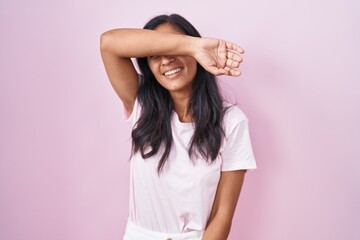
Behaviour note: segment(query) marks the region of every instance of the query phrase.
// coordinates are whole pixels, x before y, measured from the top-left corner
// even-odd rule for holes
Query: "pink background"
[[[114,1],[74,0],[50,1],[0,0],[0,9],[0,240],[121,240],[128,212],[128,161],[130,146],[130,130],[122,119],[120,101],[111,87],[102,64],[99,49],[99,39],[102,32],[116,27],[142,27],[153,15],[176,12],[182,14],[195,25],[203,36],[223,38],[237,43],[246,50],[240,78],[221,78],[225,91],[246,113],[250,120],[251,135],[258,168],[247,175],[234,219],[230,240],[360,240],[360,156],[359,152],[360,92],[360,1],[336,0],[326,1],[314,0],[292,1],[287,0],[217,1]]]

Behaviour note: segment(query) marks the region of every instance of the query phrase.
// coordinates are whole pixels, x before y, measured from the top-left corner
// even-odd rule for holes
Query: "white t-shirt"
[[[221,171],[227,171],[245,169],[256,169],[256,164],[252,149],[249,133],[248,120],[244,112],[233,105],[226,113],[224,117],[224,128],[226,136],[221,146],[217,159],[211,165],[202,159],[196,159],[195,163],[189,159],[188,148],[194,129],[193,124],[180,122],[177,113],[173,111],[171,122],[173,140],[171,152],[160,174],[157,173],[158,162],[164,151],[160,148],[157,155],[144,160],[138,151],[130,161],[130,197],[129,220],[141,227],[154,231],[168,233],[179,233],[197,230],[204,230],[211,211]],[[136,99],[131,115],[124,108],[124,117],[133,127],[141,115],[141,106]]]

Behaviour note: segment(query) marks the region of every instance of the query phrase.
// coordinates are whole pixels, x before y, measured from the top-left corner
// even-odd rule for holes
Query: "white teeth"
[[[168,76],[176,73],[182,70],[182,68],[178,68],[174,69],[164,73],[165,76]]]

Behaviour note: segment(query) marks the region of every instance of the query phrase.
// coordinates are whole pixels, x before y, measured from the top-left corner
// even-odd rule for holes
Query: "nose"
[[[162,56],[161,60],[161,64],[163,65],[167,65],[175,60],[176,59],[172,56]]]

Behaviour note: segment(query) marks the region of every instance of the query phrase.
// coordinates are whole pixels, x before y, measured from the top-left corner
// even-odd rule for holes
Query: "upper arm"
[[[233,171],[222,171],[217,190],[209,221],[210,222],[215,215],[219,216],[223,219],[230,223],[232,221],[233,215],[235,211],[237,203],[241,190],[244,181],[246,170],[237,170]]]
[[[108,77],[113,88],[122,101],[126,109],[131,113],[134,105],[139,84],[138,75],[134,66],[130,58],[118,56],[114,52],[109,49],[109,41],[111,41],[111,33],[106,32],[101,35],[101,41],[100,45],[101,51],[101,55],[105,68]]]

